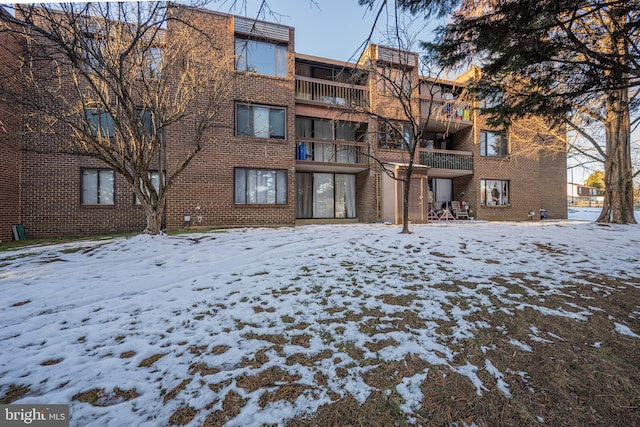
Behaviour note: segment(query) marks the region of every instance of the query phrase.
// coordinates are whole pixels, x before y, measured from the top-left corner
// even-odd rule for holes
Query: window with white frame
[[[239,71],[250,72],[267,75],[282,77],[286,77],[287,73],[287,62],[286,58],[287,50],[287,46],[275,44],[269,42],[249,39],[240,37],[235,37],[235,69]]]
[[[509,180],[482,179],[481,182],[481,204],[487,206],[509,206],[509,195],[510,191],[509,184]]]
[[[110,113],[99,109],[85,109],[86,124],[88,125],[88,130],[94,137],[105,138],[112,138],[114,135],[114,120]]]
[[[236,104],[236,135],[241,136],[248,136],[260,138],[279,139],[286,139],[286,108],[244,104]]]
[[[234,174],[235,174],[234,191],[234,202],[237,204],[287,204],[287,170],[281,170],[253,169],[241,168],[236,168]]]
[[[509,153],[509,146],[507,138],[499,133],[490,131],[481,131],[480,136],[480,142],[481,156],[490,157],[506,157]]]
[[[114,192],[115,178],[114,171],[109,169],[82,169],[81,188],[82,188],[81,199],[82,205],[114,205]]]

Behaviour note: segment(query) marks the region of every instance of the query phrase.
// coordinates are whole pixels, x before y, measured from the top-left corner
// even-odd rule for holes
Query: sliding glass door
[[[296,214],[297,218],[356,218],[356,176],[347,174],[317,173],[297,173],[297,210]]]

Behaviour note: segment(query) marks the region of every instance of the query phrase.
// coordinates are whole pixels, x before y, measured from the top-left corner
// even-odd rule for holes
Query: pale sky
[[[259,19],[275,22],[295,28],[295,49],[297,53],[305,54],[342,61],[356,61],[362,51],[363,45],[371,32],[377,11],[372,11],[365,7],[359,6],[357,0],[265,0],[269,7],[266,14],[260,14]],[[218,0],[208,7],[217,11],[254,18],[263,0]],[[373,42],[384,44],[384,29],[387,25],[387,14],[383,13],[373,34]],[[424,27],[426,21],[422,17],[409,26],[416,32]],[[420,31],[419,40],[431,39],[432,24],[428,30]]]

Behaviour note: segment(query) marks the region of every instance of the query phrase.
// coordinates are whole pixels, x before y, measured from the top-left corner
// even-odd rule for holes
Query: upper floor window
[[[149,46],[142,54],[142,60],[143,76],[147,78],[157,79],[161,77],[162,73],[163,64],[164,56],[164,52],[161,47],[153,46]]]
[[[481,131],[480,138],[480,142],[481,156],[492,157],[506,157],[509,153],[509,148],[508,139],[504,136],[496,132],[486,131]]]
[[[164,128],[160,128],[160,126],[156,119],[156,115],[150,109],[146,108],[138,108],[138,116],[140,131],[145,141],[151,141],[155,139],[156,135],[159,135],[159,142],[163,142],[165,134],[164,133]]]
[[[398,122],[394,124],[386,122],[379,122],[378,131],[378,147],[383,148],[402,149],[406,147],[405,143],[411,145],[413,141],[411,129],[411,124],[407,122]]]
[[[397,97],[401,96],[405,100],[410,99],[412,95],[412,80],[411,69],[401,69],[388,66],[383,68],[379,68],[379,89],[381,93],[385,95]]]
[[[287,62],[286,58],[287,46],[261,41],[253,40],[237,37],[235,39],[235,69],[239,71],[253,72],[260,74],[282,77],[286,77],[287,73]]]
[[[114,171],[109,169],[83,169],[81,187],[82,187],[81,202],[84,205],[114,205],[114,184],[115,180]]]
[[[94,137],[107,137],[112,138],[114,135],[114,121],[111,114],[103,110],[97,109],[85,109],[86,124],[88,125],[88,129]]]
[[[104,53],[106,46],[106,42],[104,36],[99,33],[86,33],[80,40],[81,57],[83,62],[83,67],[85,71],[98,72],[102,70],[104,63]]]
[[[286,108],[242,104],[236,104],[236,135],[241,136],[249,136],[261,138],[282,139],[286,139]]]
[[[434,132],[424,132],[420,141],[420,146],[423,148],[430,149],[451,150],[453,146],[453,142],[452,135],[448,133]]]

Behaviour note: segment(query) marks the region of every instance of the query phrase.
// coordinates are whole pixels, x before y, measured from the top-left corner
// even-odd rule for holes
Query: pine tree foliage
[[[437,30],[435,41],[424,43],[433,61],[446,68],[477,66],[480,70],[479,77],[469,88],[479,99],[490,124],[499,128],[509,127],[516,120],[534,115],[547,119],[551,124],[579,132],[585,128],[577,124],[601,123],[605,130],[605,205],[598,222],[635,223],[633,211],[633,173],[630,148],[631,118],[640,106],[640,0],[396,0],[402,7],[415,14],[444,15],[453,10],[448,23]],[[370,0],[359,1],[372,7],[378,3]]]

